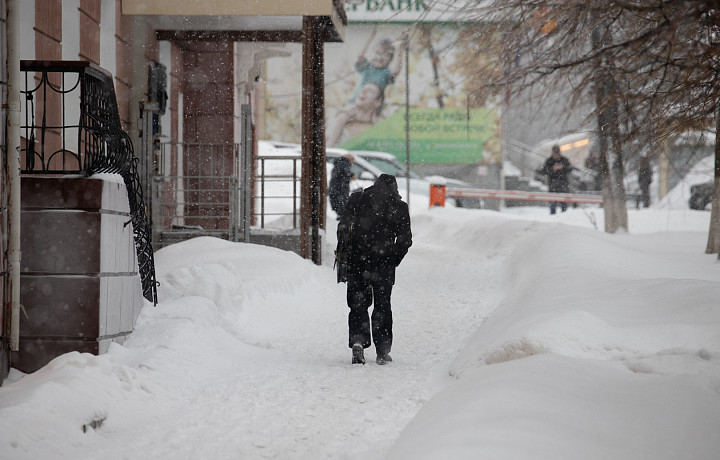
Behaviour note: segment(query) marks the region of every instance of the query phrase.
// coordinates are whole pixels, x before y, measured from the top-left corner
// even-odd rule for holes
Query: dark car
[[[704,210],[707,206],[712,201],[712,197],[714,181],[712,180],[707,182],[693,185],[690,189],[691,195],[689,202],[689,208],[697,210]]]

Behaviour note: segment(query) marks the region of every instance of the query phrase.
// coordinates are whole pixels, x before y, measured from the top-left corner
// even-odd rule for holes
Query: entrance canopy
[[[324,42],[343,42],[347,23],[343,0],[196,0],[122,0],[122,14],[142,17],[154,29],[158,40],[210,42],[214,40],[244,42],[297,42],[302,44],[303,53],[302,74],[303,99],[302,104],[302,159],[300,255],[313,260],[316,264],[321,264],[320,231],[325,222],[324,203],[326,184],[325,175]]]
[[[122,14],[144,16],[156,31],[165,31],[165,35],[173,34],[172,39],[195,38],[200,34],[205,38],[221,32],[223,37],[243,41],[264,41],[301,42],[303,16],[313,16],[321,19],[325,42],[340,42],[344,40],[347,19],[342,0],[292,0],[270,1],[244,0],[204,0],[200,3],[196,0],[122,0]],[[166,36],[162,39],[172,38]]]

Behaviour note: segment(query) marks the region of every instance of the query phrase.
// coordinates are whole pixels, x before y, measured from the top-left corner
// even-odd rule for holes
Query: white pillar
[[[20,238],[21,205],[20,188],[20,78],[18,42],[20,0],[8,0],[7,33],[8,110],[7,150],[8,158],[9,194],[8,201],[8,220],[9,224],[8,255],[9,286],[11,307],[10,320],[10,351],[19,351],[20,293],[20,263],[21,259]]]

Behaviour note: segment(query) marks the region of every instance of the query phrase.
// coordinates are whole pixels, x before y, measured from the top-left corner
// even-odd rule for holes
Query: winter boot
[[[376,363],[379,365],[384,365],[389,362],[392,362],[392,357],[388,354],[378,354],[376,359]]]
[[[364,352],[363,347],[360,343],[355,343],[352,348],[352,364],[365,364]]]

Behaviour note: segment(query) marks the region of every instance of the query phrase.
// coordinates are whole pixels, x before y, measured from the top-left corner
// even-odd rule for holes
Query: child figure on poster
[[[396,54],[392,39],[384,38],[378,41],[374,46],[372,56],[368,59],[366,54],[377,33],[376,27],[373,27],[368,40],[361,52],[355,65],[355,71],[359,74],[360,79],[353,93],[348,101],[348,104],[353,104],[361,90],[367,83],[375,83],[379,88],[384,101],[385,89],[389,84],[393,84],[402,67],[402,61],[403,53],[408,37],[407,32],[403,32],[399,38],[400,45],[398,54]]]
[[[339,110],[336,115],[328,132],[328,136],[326,142],[328,147],[333,147],[361,133],[373,125],[382,118],[383,94],[379,85],[373,82],[367,82],[359,91],[352,105]]]

